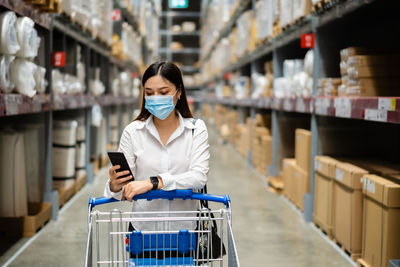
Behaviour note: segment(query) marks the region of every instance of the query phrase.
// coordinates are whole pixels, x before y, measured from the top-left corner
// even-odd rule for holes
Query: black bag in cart
[[[197,230],[203,230],[207,231],[211,228],[211,235],[198,233],[198,250],[195,257],[199,260],[198,265],[202,264],[207,263],[207,258],[212,259],[216,259],[220,257],[226,255],[226,251],[225,246],[222,241],[218,234],[218,230],[216,221],[214,215],[208,205],[208,201],[200,200],[200,206],[202,211],[199,213],[199,217],[202,216],[211,216],[212,225],[210,226],[208,220],[202,221],[198,220]],[[207,194],[207,185],[199,192],[202,193]],[[221,254],[221,244],[222,246],[222,256]],[[210,242],[207,238],[211,237]],[[208,247],[210,244],[211,248]],[[196,257],[198,253],[198,258]],[[209,255],[206,253],[210,253]],[[200,260],[204,259],[204,261]]]

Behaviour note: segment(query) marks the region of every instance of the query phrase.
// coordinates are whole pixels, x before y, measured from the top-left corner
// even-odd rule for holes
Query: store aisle
[[[352,265],[335,249],[307,224],[303,220],[282,197],[268,192],[262,180],[230,146],[222,144],[215,133],[209,125],[211,152],[211,168],[208,185],[209,193],[222,194],[229,194],[232,200],[233,212],[233,224],[241,265],[245,267],[254,266],[350,266]],[[21,254],[12,262],[9,266],[83,266],[87,231],[87,201],[89,197],[94,195],[98,196],[102,195],[104,183],[107,178],[107,170],[103,169],[97,177],[94,184],[84,188],[69,206],[63,211],[58,220],[49,224]]]

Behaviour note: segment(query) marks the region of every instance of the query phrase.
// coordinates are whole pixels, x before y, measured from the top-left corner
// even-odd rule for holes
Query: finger
[[[124,185],[129,183],[132,178],[131,174],[130,176],[128,176],[124,178],[120,178],[116,180],[116,183],[119,185]]]
[[[111,166],[110,169],[110,170],[114,172],[115,171],[119,169],[120,169],[120,165],[113,165],[115,166]]]
[[[126,176],[124,175],[129,175],[130,173],[129,169],[128,171],[127,169],[126,171],[118,172],[116,174],[117,177]]]

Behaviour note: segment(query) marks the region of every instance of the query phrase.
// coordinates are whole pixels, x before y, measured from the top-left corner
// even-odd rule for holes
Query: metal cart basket
[[[213,210],[209,209],[203,209],[196,211],[150,212],[135,212],[123,211],[119,208],[108,211],[101,211],[93,208],[100,205],[119,201],[112,198],[89,198],[88,233],[85,266],[220,266],[227,266],[231,267],[240,266],[232,229],[231,205],[229,196],[222,196],[198,193],[188,190],[177,190],[171,191],[153,190],[144,194],[135,196],[133,200],[144,199],[150,201],[156,199],[168,199],[201,200],[222,203],[222,208]],[[157,226],[149,230],[143,231],[131,229],[130,225],[136,222],[151,224]],[[166,227],[156,227],[170,225],[169,223],[177,225],[193,225],[184,229],[177,229]],[[223,256],[225,252],[224,242],[227,246],[227,255]]]

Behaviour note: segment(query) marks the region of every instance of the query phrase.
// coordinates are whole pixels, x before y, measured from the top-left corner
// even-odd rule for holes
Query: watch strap
[[[154,185],[153,186],[152,190],[157,190],[158,188],[159,181],[157,176],[151,176],[150,178],[150,182]]]

